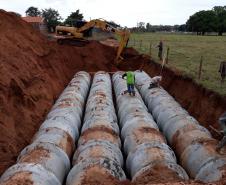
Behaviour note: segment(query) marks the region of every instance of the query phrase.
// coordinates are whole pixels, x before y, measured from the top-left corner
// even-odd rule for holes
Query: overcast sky
[[[114,21],[124,26],[133,27],[131,26],[136,26],[137,22],[148,22],[152,24],[169,24],[167,25],[181,24],[185,23],[189,16],[196,12],[200,10],[205,10],[210,9],[216,5],[221,6],[226,5],[226,0],[109,0],[44,0],[0,0],[0,9],[4,9],[8,11],[14,11],[24,15],[24,13],[28,7],[33,6],[37,7],[41,9],[48,8],[53,8],[58,10],[63,18],[66,18],[70,12],[80,9],[84,16],[86,20],[98,18],[103,18],[109,21]]]

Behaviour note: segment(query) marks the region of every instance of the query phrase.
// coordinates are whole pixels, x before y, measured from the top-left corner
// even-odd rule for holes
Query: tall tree
[[[217,18],[215,14],[212,10],[207,10],[209,11],[200,11],[191,16],[190,17],[186,24],[188,31],[197,32],[197,34],[201,34],[203,35],[207,32],[211,32],[216,31],[216,26]]]
[[[77,12],[72,12],[67,18],[64,23],[69,25],[74,26],[76,22],[76,21],[83,20],[84,17],[82,13],[81,14],[79,9],[77,10],[75,11]]]
[[[220,36],[222,36],[224,31],[225,33],[226,31],[226,6],[215,6],[213,9],[214,12],[217,18],[217,22],[216,22],[218,34]]]
[[[181,26],[180,24],[177,31],[184,32],[186,31],[186,24],[182,24]]]
[[[145,32],[145,22],[138,22],[137,25],[138,30],[141,32]]]
[[[28,8],[25,13],[26,13],[26,16],[37,17],[35,16],[40,16],[41,14],[41,13],[38,9],[38,8],[32,6]]]
[[[146,25],[146,30],[147,32],[151,31],[151,25],[152,24],[148,23]]]
[[[47,23],[48,30],[51,32],[55,31],[55,27],[60,24],[60,20],[62,19],[58,11],[51,8],[47,9],[42,10],[42,17],[45,18],[45,19]]]

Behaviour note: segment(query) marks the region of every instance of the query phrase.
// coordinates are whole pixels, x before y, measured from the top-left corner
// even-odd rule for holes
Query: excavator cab
[[[77,28],[80,28],[84,26],[87,22],[86,21],[78,20],[74,22],[76,23],[73,25],[73,26]]]

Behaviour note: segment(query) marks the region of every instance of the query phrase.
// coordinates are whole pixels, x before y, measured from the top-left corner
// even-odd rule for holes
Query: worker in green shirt
[[[126,77],[127,82],[127,86],[128,92],[129,94],[135,96],[135,88],[134,90],[135,82],[135,76],[134,72],[130,71],[129,71],[122,75],[122,78],[125,79]]]
[[[219,123],[222,129],[222,131],[221,131],[224,135],[224,136],[220,142],[219,143],[216,149],[218,151],[220,151],[222,147],[223,148],[226,144],[226,111],[219,119]]]

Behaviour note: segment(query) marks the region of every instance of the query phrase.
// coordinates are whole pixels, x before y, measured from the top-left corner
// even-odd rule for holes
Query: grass
[[[152,45],[151,53],[154,60],[160,62],[157,57],[158,51],[156,47],[161,39],[164,43],[164,53],[166,53],[167,47],[170,47],[169,60],[169,66],[177,69],[181,71],[185,74],[190,76],[198,82],[207,88],[215,91],[223,95],[226,95],[226,81],[222,86],[221,81],[220,73],[218,72],[221,61],[226,61],[226,37],[210,36],[204,36],[188,35],[178,34],[156,33],[136,33],[132,34],[130,39],[129,46],[136,48],[139,52],[149,54],[150,52],[150,45]],[[198,73],[201,57],[203,55],[203,62],[202,75],[200,81],[198,78]],[[140,48],[140,40],[142,40],[142,44]]]

